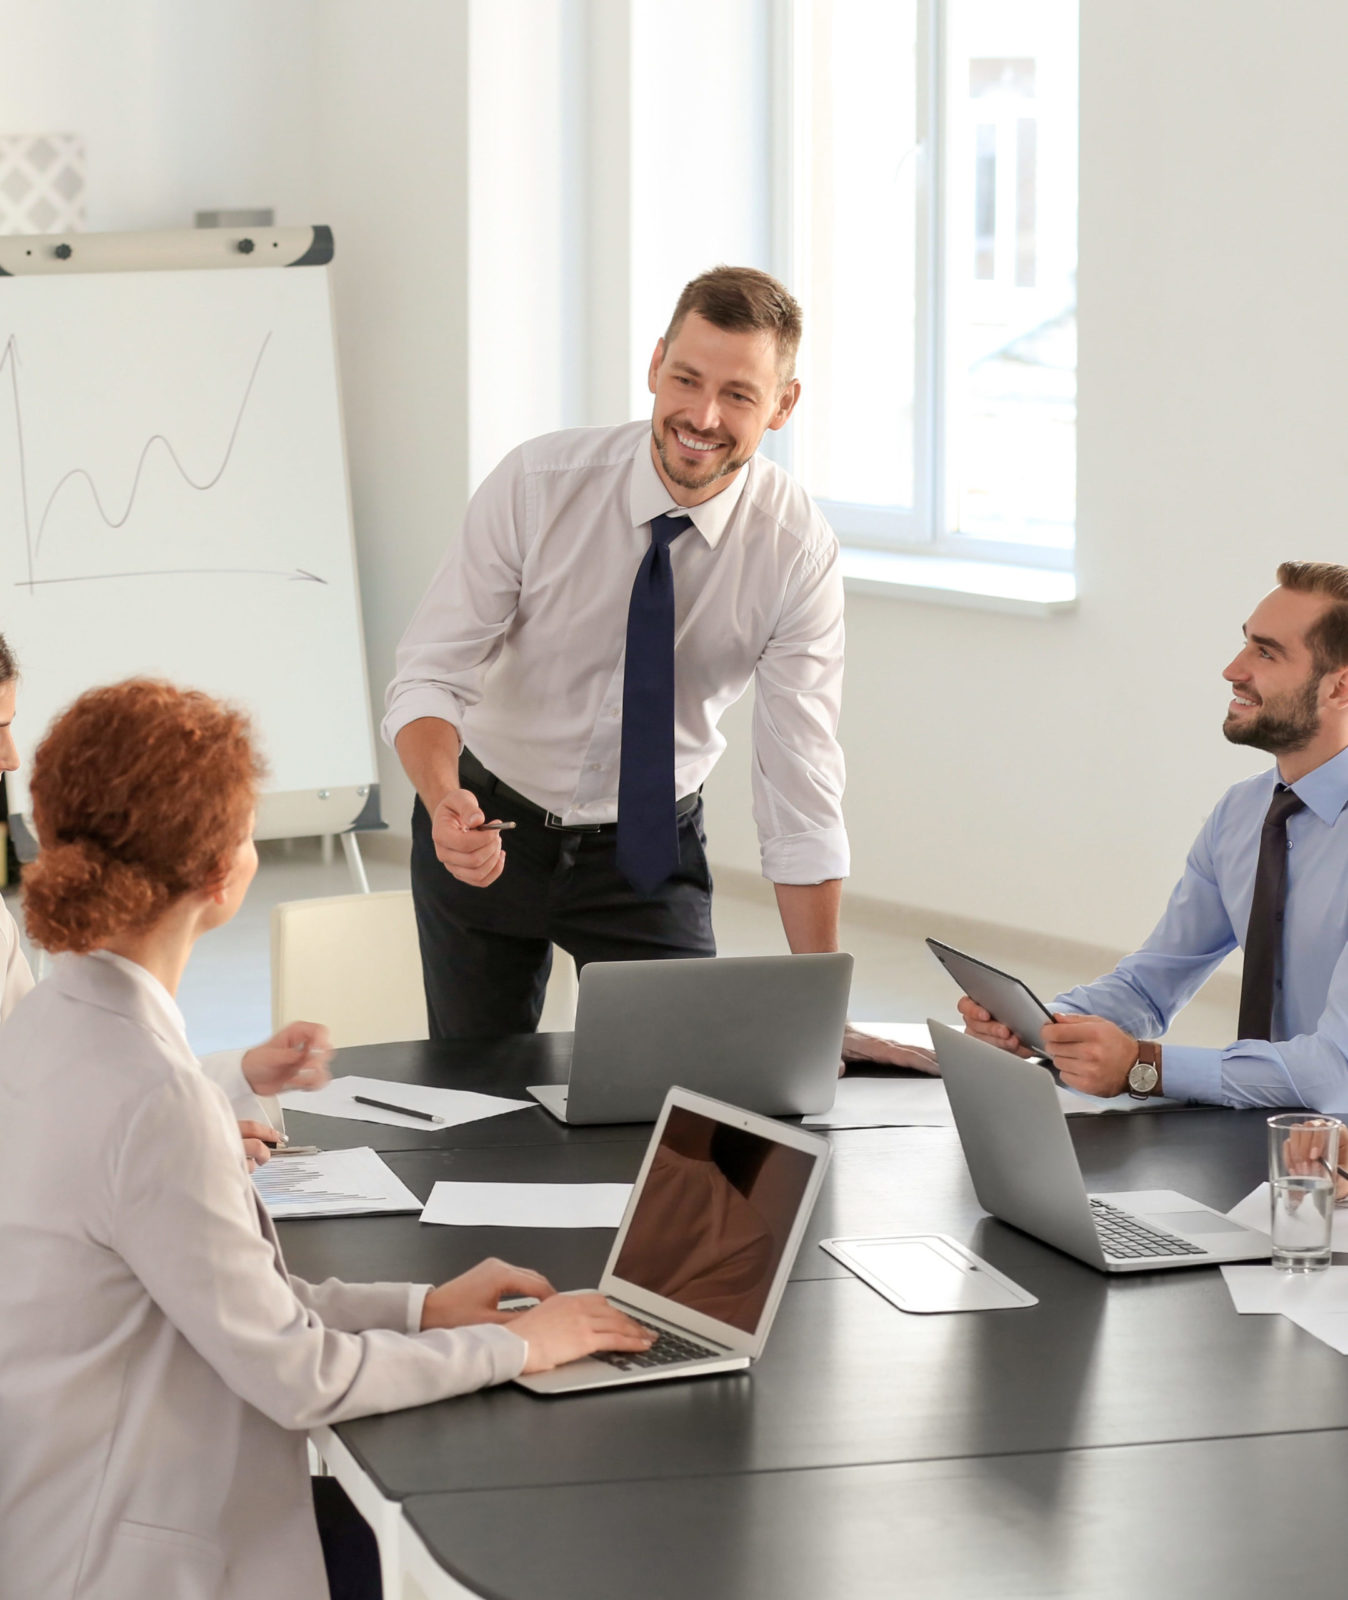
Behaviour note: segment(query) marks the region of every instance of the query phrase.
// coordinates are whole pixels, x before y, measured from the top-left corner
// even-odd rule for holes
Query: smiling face
[[[1320,737],[1334,679],[1342,675],[1324,673],[1315,661],[1305,635],[1327,608],[1326,597],[1279,587],[1264,598],[1246,623],[1244,647],[1222,673],[1234,690],[1222,729],[1228,740],[1282,756],[1308,750]],[[1302,768],[1308,770],[1319,762],[1313,761]]]
[[[656,467],[678,505],[697,505],[717,494],[754,453],[766,431],[782,427],[793,410],[801,389],[795,378],[783,382],[778,366],[776,339],[768,332],[722,330],[695,312],[689,312],[670,339],[658,341],[647,377],[655,402],[652,419],[652,447]]]

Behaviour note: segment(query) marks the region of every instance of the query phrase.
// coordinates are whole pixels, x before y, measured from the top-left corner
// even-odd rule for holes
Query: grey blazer
[[[170,996],[144,969],[98,955],[62,958],[0,1030],[0,1121],[10,1134],[0,1169],[0,1595],[6,1600],[325,1600],[327,1589],[313,1515],[303,1429],[456,1395],[518,1374],[528,1347],[508,1329],[493,1326],[414,1333],[426,1289],[408,1285],[305,1284],[288,1276],[272,1224],[247,1177],[235,1122],[223,1093],[199,1071]]]

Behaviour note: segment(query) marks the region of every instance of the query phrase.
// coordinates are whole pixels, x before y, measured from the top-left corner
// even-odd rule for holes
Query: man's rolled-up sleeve
[[[518,606],[525,536],[526,492],[521,451],[512,451],[484,481],[468,505],[461,536],[441,564],[398,646],[395,675],[388,689],[381,735],[391,747],[403,727],[420,718],[435,717],[460,728],[465,710],[479,701],[486,673],[495,659]]]
[[[844,596],[835,544],[825,556],[806,565],[785,603],[778,625],[756,665],[752,781],[754,815],[759,835],[763,875],[777,884],[810,884],[846,877],[851,862],[842,811],[846,764],[837,737],[843,672]]]

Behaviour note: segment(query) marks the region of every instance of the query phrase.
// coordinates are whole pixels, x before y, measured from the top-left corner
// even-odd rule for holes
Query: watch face
[[[1143,1094],[1150,1093],[1156,1086],[1159,1076],[1157,1069],[1154,1065],[1139,1062],[1132,1067],[1128,1075],[1129,1086],[1133,1091]]]

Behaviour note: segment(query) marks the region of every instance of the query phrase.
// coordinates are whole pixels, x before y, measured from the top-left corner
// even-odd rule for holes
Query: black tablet
[[[1040,1031],[1044,1022],[1053,1020],[1053,1014],[1022,981],[974,957],[932,938],[926,938],[927,946],[965,994],[989,1012],[994,1019],[1010,1029],[1027,1048],[1045,1057],[1049,1054]]]

